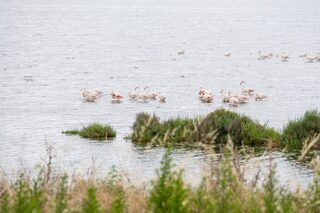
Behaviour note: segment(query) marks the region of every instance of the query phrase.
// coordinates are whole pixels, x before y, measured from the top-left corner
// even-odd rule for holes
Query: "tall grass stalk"
[[[239,162],[240,158],[229,137],[220,160],[213,163],[210,175],[195,174],[203,178],[201,184],[192,186],[185,182],[182,170],[177,170],[172,162],[170,148],[164,155],[159,169],[155,178],[148,187],[142,188],[122,183],[122,178],[114,169],[105,179],[76,177],[70,178],[64,174],[60,175],[51,171],[51,178],[44,180],[47,175],[42,172],[34,180],[23,174],[13,183],[4,177],[0,179],[0,213],[24,212],[28,213],[41,212],[54,212],[58,213],[65,212],[108,212],[117,213],[128,212],[132,213],[139,212],[192,212],[201,213],[211,212],[215,213],[228,212],[237,212],[241,213],[252,212],[295,212],[299,213],[320,212],[320,172],[316,173],[312,184],[304,191],[296,192],[284,186],[279,186],[275,170],[270,161],[269,175],[262,185],[257,186],[256,180],[249,181],[245,179],[244,170]]]

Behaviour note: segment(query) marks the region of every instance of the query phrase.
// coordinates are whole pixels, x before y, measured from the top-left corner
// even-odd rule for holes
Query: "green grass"
[[[180,117],[163,121],[161,121],[156,115],[152,115],[145,113],[138,114],[132,128],[134,129],[130,137],[134,143],[142,145],[151,144],[159,145],[176,144],[195,144],[199,142],[207,144],[217,143],[218,144],[225,144],[229,134],[236,145],[248,145],[252,146],[259,145],[264,145],[268,142],[272,141],[278,143],[280,140],[280,133],[271,128],[262,125],[246,116],[241,115],[224,109],[219,109],[202,118],[197,118],[193,119]]]
[[[114,129],[109,125],[102,124],[98,123],[93,123],[79,130],[73,130],[63,131],[62,133],[69,135],[78,135],[84,138],[88,138],[97,140],[101,140],[105,139],[114,138],[116,137],[116,133]]]
[[[303,142],[309,137],[311,137],[315,135],[316,134],[320,133],[320,112],[316,110],[309,110],[311,111],[306,111],[304,115],[301,117],[294,120],[288,122],[283,131],[282,138],[283,144],[287,146],[290,149],[300,150],[303,146]]]
[[[53,175],[47,180],[40,177],[49,175],[41,172],[36,179],[32,179],[26,175],[22,175],[13,183],[5,176],[0,177],[0,213],[18,213],[22,212],[29,213],[40,212],[44,213],[81,212],[95,213],[106,212],[116,213],[133,212],[143,212],[202,213],[227,213],[231,212],[240,213],[271,213],[275,212],[284,213],[315,213],[320,212],[320,172],[316,173],[312,182],[305,190],[294,191],[284,186],[279,185],[274,167],[270,165],[269,176],[255,176],[259,178],[251,181],[245,180],[242,171],[239,166],[240,159],[233,149],[229,140],[220,161],[215,161],[208,176],[203,177],[203,181],[199,185],[191,186],[184,181],[182,170],[177,170],[172,162],[170,150],[165,153],[155,179],[146,187],[139,187],[123,184],[120,177],[116,172],[105,178],[99,179],[94,177],[88,178],[69,178],[65,175]],[[261,187],[255,184],[259,179],[263,178]]]

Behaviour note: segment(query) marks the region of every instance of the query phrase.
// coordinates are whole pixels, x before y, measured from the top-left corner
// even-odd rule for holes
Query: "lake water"
[[[130,128],[138,112],[157,113],[161,118],[202,115],[221,107],[225,107],[247,115],[280,131],[287,121],[301,115],[307,110],[320,107],[320,63],[305,63],[298,55],[305,52],[313,55],[320,51],[320,0],[225,0],[152,0],[66,1],[0,0],[0,167],[9,174],[22,167],[31,168],[44,161],[48,144],[54,147],[54,166],[59,169],[77,173],[86,173],[94,158],[100,174],[105,174],[113,164],[133,179],[145,181],[152,177],[162,157],[163,149],[138,149],[123,138],[131,132]],[[87,140],[61,134],[62,130],[77,128],[94,121],[110,123],[117,131],[117,139],[106,143],[93,143]],[[257,102],[252,100],[249,104],[233,109],[221,103],[220,90],[240,91],[240,80],[246,80],[248,85],[269,96],[269,101]],[[167,94],[167,103],[160,103],[155,101],[144,104],[125,99],[122,104],[112,104],[108,94],[114,89],[125,94],[137,87],[149,86],[152,91],[161,92]],[[280,177],[283,182],[304,185],[312,178],[312,171],[275,152]],[[199,174],[209,155],[201,151],[180,149],[174,151],[173,157],[177,166],[186,170],[186,177],[191,181],[198,178],[193,174]],[[94,88],[102,90],[106,95],[96,103],[84,103],[80,94],[81,88]],[[216,100],[210,104],[199,103],[197,93],[200,85],[209,89],[216,95]],[[289,62],[282,62],[278,57],[267,60],[257,60],[257,54],[259,50],[276,54],[286,51],[290,56]],[[229,58],[222,56],[227,52],[233,53]],[[184,55],[177,55],[178,51],[185,51]],[[264,162],[265,156],[256,159]]]

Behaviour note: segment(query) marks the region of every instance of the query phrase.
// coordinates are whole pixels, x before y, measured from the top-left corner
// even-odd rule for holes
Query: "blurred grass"
[[[306,190],[294,191],[287,187],[279,185],[274,167],[270,161],[269,174],[264,178],[256,174],[256,179],[249,181],[244,179],[245,170],[241,169],[240,158],[234,149],[230,139],[228,139],[221,159],[212,165],[210,175],[203,177],[203,181],[198,186],[190,186],[183,180],[183,170],[177,170],[172,162],[170,148],[164,155],[159,169],[155,178],[148,187],[140,187],[124,184],[115,167],[106,178],[97,178],[92,175],[88,178],[76,177],[69,177],[65,174],[47,173],[53,168],[41,170],[35,179],[23,173],[14,183],[5,176],[0,177],[0,213],[15,213],[53,212],[57,213],[72,212],[83,212],[94,213],[107,212],[118,213],[163,212],[186,213],[190,212],[201,213],[241,212],[246,213],[266,212],[311,213],[320,211],[320,173],[316,172],[313,181]],[[258,186],[256,181],[262,181],[262,185]]]

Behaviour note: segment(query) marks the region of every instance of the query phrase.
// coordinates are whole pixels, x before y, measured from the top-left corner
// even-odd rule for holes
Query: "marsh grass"
[[[199,143],[210,144],[225,144],[229,134],[236,145],[248,145],[252,146],[259,145],[264,145],[270,142],[279,143],[280,137],[280,133],[271,128],[262,125],[246,116],[241,115],[224,109],[219,109],[203,117],[193,118],[195,119],[177,117],[177,118],[160,121],[159,117],[145,113],[138,114],[132,128],[133,131],[130,137],[134,143],[142,145],[151,144],[157,145],[180,144],[195,144]]]
[[[97,178],[92,176],[88,178],[74,177],[52,173],[50,178],[43,178],[48,176],[48,168],[41,170],[36,178],[31,178],[23,173],[16,181],[11,182],[3,176],[0,180],[0,213],[24,212],[28,213],[41,212],[53,212],[57,213],[68,212],[91,212],[95,213],[104,212],[120,213],[127,212],[133,213],[148,212],[171,212],[220,213],[237,212],[241,213],[270,212],[297,212],[307,213],[320,211],[320,172],[316,174],[312,183],[306,190],[297,192],[278,184],[274,168],[271,161],[269,174],[261,186],[256,185],[257,180],[248,181],[244,177],[245,170],[242,169],[237,151],[233,147],[229,137],[220,160],[211,165],[211,171],[209,175],[203,177],[203,181],[197,186],[190,186],[183,180],[183,171],[176,169],[172,162],[170,149],[165,153],[156,177],[147,188],[124,184],[121,177],[114,168],[106,178]],[[258,180],[262,177],[257,175]]]
[[[101,140],[105,139],[114,138],[116,137],[116,133],[114,129],[109,125],[102,124],[98,123],[93,123],[79,130],[75,129],[76,130],[71,130],[63,131],[62,133],[69,135],[78,135],[84,138],[88,138],[97,140]]]
[[[306,111],[304,115],[294,120],[289,121],[287,125],[284,128],[282,136],[282,141],[284,145],[288,147],[288,149],[293,150],[299,150],[303,147],[304,143],[304,141],[313,136],[320,133],[320,112],[317,110],[308,110],[310,111]]]

